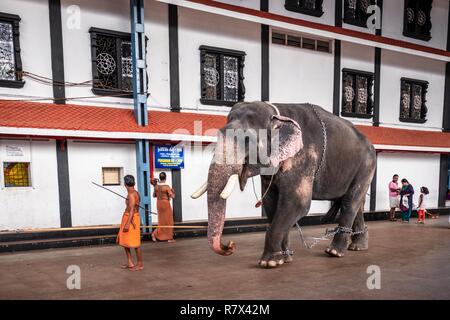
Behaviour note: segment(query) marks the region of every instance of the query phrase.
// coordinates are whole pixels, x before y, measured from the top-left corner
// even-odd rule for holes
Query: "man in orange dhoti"
[[[153,197],[157,198],[158,225],[158,226],[162,226],[165,228],[157,228],[152,234],[152,239],[155,243],[158,239],[159,241],[176,242],[173,238],[173,228],[171,227],[174,223],[173,218],[173,214],[172,209],[170,204],[170,200],[174,198],[175,194],[172,188],[166,184],[166,176],[165,172],[161,172],[159,176],[160,180],[160,185],[154,185],[154,190]]]
[[[118,236],[117,237],[117,243],[125,249],[127,259],[127,263],[121,266],[124,269],[128,269],[134,271],[138,271],[143,269],[142,255],[140,247],[141,243],[140,234],[140,220],[139,211],[140,195],[135,189],[135,180],[133,176],[128,175],[123,178],[127,190],[126,209],[124,214],[123,214]],[[137,259],[137,264],[135,265],[132,260],[131,252],[131,248],[135,248]]]

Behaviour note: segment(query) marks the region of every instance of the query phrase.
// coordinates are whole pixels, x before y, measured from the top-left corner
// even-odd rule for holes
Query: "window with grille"
[[[332,40],[321,40],[308,37],[300,35],[295,35],[287,34],[281,31],[277,31],[273,30],[272,33],[272,43],[306,49],[323,52],[330,53],[332,52]]]
[[[426,106],[426,95],[429,83],[426,81],[405,78],[401,78],[401,91],[400,112],[400,116],[399,120],[403,122],[408,122],[423,123],[427,121],[426,118],[427,112],[428,110]]]
[[[3,162],[3,171],[4,181],[5,187],[31,187],[30,168],[30,162]]]
[[[342,108],[341,115],[347,117],[371,118],[373,110],[373,89],[374,73],[348,69],[343,69],[342,82],[343,80],[342,99]]]
[[[323,15],[323,0],[286,0],[285,2],[285,6],[286,10],[300,13],[313,16],[320,17]]]
[[[132,79],[133,75],[132,63],[131,34],[120,32],[94,28],[90,28],[91,37],[92,55],[93,91],[97,95],[114,95],[118,97],[124,97],[128,98],[132,97],[133,87]]]
[[[343,21],[348,24],[367,28],[367,21],[371,14],[366,13],[369,6],[376,4],[376,0],[344,0],[344,16]]]
[[[432,0],[405,0],[404,13],[404,23],[403,36],[410,37],[426,41],[429,41],[431,38],[431,30],[432,24],[430,15],[432,7]]]
[[[20,17],[12,14],[0,13],[0,87],[21,88],[25,85],[22,79],[22,66],[20,54],[19,27]]]
[[[245,87],[243,82],[244,78],[243,73],[244,66],[245,52],[204,46],[200,46],[201,60],[201,103],[212,105],[222,105],[231,106],[240,101],[243,101],[245,97]]]
[[[121,185],[121,176],[122,168],[118,167],[103,167],[102,170],[103,181],[103,185],[108,186]]]

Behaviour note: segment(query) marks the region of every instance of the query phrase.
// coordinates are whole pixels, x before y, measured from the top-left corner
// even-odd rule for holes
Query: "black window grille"
[[[343,80],[342,99],[342,108],[341,115],[347,117],[370,118],[373,116],[373,88],[374,74],[369,72],[360,71],[348,69],[343,69],[342,82]]]
[[[367,28],[367,21],[371,14],[366,13],[369,6],[376,4],[376,0],[344,0],[344,16],[343,21],[348,24]]]
[[[132,59],[131,34],[127,33],[101,29],[95,28],[90,28],[92,53],[93,93],[100,95],[114,95],[118,97],[132,98],[133,84],[132,80],[133,74]]]
[[[201,60],[201,103],[211,105],[222,105],[231,106],[240,101],[244,101],[245,95],[244,77],[243,73],[245,57],[245,52],[206,46],[200,46]]]
[[[26,162],[3,162],[3,172],[5,187],[31,187],[30,170],[30,163]]]
[[[428,41],[431,39],[431,30],[432,26],[431,19],[432,0],[405,0],[404,13],[404,25],[403,34],[404,36],[418,39]]]
[[[20,35],[19,28],[20,17],[12,14],[0,13],[0,87],[22,88],[25,83],[22,78],[22,65],[20,53],[20,43],[19,39]]]
[[[285,6],[286,10],[300,13],[317,17],[321,17],[323,14],[323,0],[286,0],[285,2]]]
[[[401,89],[400,112],[400,116],[399,120],[403,122],[425,123],[427,121],[426,117],[428,110],[426,106],[426,95],[428,88],[429,83],[425,81],[418,80],[406,78],[401,78]]]

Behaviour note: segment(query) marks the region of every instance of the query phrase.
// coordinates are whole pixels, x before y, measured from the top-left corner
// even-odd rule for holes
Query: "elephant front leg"
[[[289,249],[289,243],[288,234],[294,224],[300,219],[307,214],[310,207],[312,194],[312,183],[308,180],[303,180],[297,190],[297,194],[292,195],[291,193],[282,194],[284,193],[281,189],[280,192],[277,210],[269,229],[266,234],[265,247],[259,265],[265,268],[272,268],[283,265],[286,262],[292,262],[292,255],[289,259],[286,255],[286,249]]]

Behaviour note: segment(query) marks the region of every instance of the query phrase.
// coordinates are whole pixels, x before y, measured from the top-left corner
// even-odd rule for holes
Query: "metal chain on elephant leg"
[[[297,221],[296,225],[298,229],[300,236],[302,242],[305,248],[310,249],[311,249],[319,243],[324,240],[329,240],[337,234],[340,233],[347,233],[351,236],[365,233],[368,229],[367,226],[364,226],[363,230],[357,231],[353,231],[352,228],[345,228],[347,227],[338,226],[331,230],[327,229],[326,230],[325,235],[321,237],[310,237],[308,238],[313,240],[312,241],[309,245],[306,241],[301,228]]]
[[[314,178],[316,178],[322,169],[324,164],[326,154],[327,146],[327,131],[326,126],[324,122],[320,116],[317,110],[313,104],[310,105],[312,109],[319,121],[322,129],[323,140],[323,144],[322,153],[319,165],[314,175]]]

